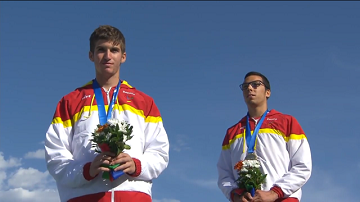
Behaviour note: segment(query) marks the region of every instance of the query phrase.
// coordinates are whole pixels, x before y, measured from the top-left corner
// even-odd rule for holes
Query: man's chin
[[[97,75],[103,78],[104,79],[108,79],[114,76],[115,75],[119,74],[118,73],[113,71],[100,71],[102,72],[97,72]]]
[[[252,107],[258,106],[258,103],[254,100],[247,100],[246,103],[248,106],[254,106]]]
[[[102,70],[101,73],[103,75],[111,76],[116,74],[120,71],[118,71],[112,68],[106,68]]]

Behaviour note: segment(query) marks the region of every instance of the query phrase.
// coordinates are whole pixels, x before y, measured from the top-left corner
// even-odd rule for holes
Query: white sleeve
[[[160,114],[155,104],[153,102],[152,105],[151,110],[153,114],[156,114],[156,116],[147,116],[145,120],[146,127],[144,132],[145,134],[145,146],[144,151],[142,156],[140,156],[138,160],[141,162],[141,170],[140,174],[136,177],[137,179],[149,181],[156,178],[165,170],[168,165],[169,159],[169,143],[167,134],[163,125],[162,118],[161,120]]]
[[[45,156],[47,168],[51,176],[52,175],[56,182],[64,186],[71,187],[79,187],[89,182],[84,178],[83,173],[83,169],[85,162],[78,162],[74,160],[70,148],[69,140],[71,139],[72,128],[71,123],[71,119],[69,115],[68,110],[66,106],[66,102],[63,98],[58,104],[53,120],[46,134],[45,145]]]
[[[290,160],[289,171],[281,178],[274,183],[274,186],[277,186],[281,188],[286,198],[298,190],[307,182],[311,175],[312,167],[312,161],[310,147],[307,139],[303,131],[298,123],[295,118],[292,118],[289,139],[287,143],[287,149],[289,153]]]
[[[231,150],[229,149],[222,149],[217,165],[218,175],[218,186],[221,190],[227,199],[228,198],[230,201],[230,194],[233,189],[237,189],[238,187],[235,178],[233,174],[233,166],[231,160]]]

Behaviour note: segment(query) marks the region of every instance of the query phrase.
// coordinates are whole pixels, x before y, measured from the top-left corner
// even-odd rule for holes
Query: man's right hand
[[[107,152],[103,152],[99,154],[98,154],[93,161],[90,166],[90,168],[89,173],[91,177],[95,177],[97,175],[102,171],[110,171],[110,169],[109,168],[101,167],[102,164],[106,164],[109,165],[114,154]]]
[[[233,202],[251,202],[253,198],[252,197],[250,193],[249,192],[245,192],[247,193],[241,195],[241,196],[237,194],[234,195],[234,198]]]

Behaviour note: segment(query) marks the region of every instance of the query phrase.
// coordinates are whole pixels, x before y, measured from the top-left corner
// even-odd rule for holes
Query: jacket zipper
[[[110,102],[110,98],[109,94],[111,89],[111,86],[107,92],[105,89],[104,89],[107,95],[107,102],[108,106],[109,107],[111,106],[109,106]],[[111,192],[111,202],[115,202],[114,197],[114,190],[112,187]],[[109,109],[108,107],[108,110],[109,110]]]
[[[111,86],[107,92],[105,89],[104,89],[107,95],[107,103],[109,106],[110,101],[109,92],[110,94]]]

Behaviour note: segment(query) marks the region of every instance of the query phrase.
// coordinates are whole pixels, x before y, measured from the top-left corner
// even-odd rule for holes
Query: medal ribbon
[[[119,82],[115,89],[111,100],[108,107],[108,111],[106,114],[104,100],[103,98],[101,88],[95,78],[93,81],[93,87],[98,108],[99,117],[100,125],[103,125],[107,123],[107,120],[111,118],[111,115],[116,98],[117,98],[121,82],[119,80]]]
[[[102,93],[101,88],[95,78],[93,81],[93,88],[95,95],[95,97],[98,108],[99,117],[100,125],[105,125],[112,115],[112,109],[113,111],[114,104],[117,98],[121,83],[121,81],[119,81],[119,82],[115,89],[111,100],[108,106],[108,112],[106,113],[104,101]],[[115,165],[113,166],[109,166],[107,167],[111,169],[110,172],[104,172],[102,177],[111,181],[112,181],[124,174],[124,172],[120,170],[118,171],[114,171],[115,168],[120,165]]]
[[[252,134],[251,135],[251,130],[249,120],[249,113],[247,113],[246,131],[246,142],[248,149],[248,153],[254,153],[255,147],[255,143],[258,132],[266,116],[269,111],[267,109],[266,111],[262,116],[255,128]]]

